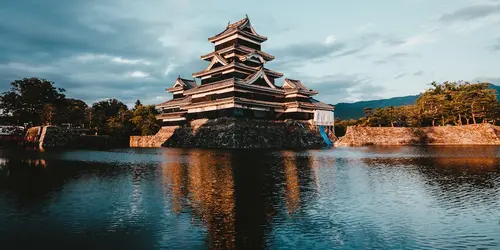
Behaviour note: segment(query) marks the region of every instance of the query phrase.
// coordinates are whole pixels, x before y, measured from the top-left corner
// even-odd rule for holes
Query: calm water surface
[[[128,149],[108,151],[20,152],[0,149],[0,249],[9,249],[283,249],[500,249],[500,147],[394,147],[390,148],[348,148],[312,151],[228,151],[161,149]]]

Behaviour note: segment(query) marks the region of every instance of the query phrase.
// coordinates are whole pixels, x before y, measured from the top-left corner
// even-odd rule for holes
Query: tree
[[[130,122],[131,117],[131,113],[126,107],[120,109],[117,114],[113,116],[108,118],[106,121],[106,126],[104,131],[109,135],[119,136],[126,137],[124,136],[129,136],[132,134],[133,128],[132,124]]]
[[[43,107],[41,118],[41,123],[44,125],[51,125],[52,123],[55,111],[55,107],[51,104],[45,104]]]
[[[127,106],[118,100],[114,99],[108,99],[108,100],[97,102],[92,105],[91,114],[91,119],[92,127],[97,128],[98,131],[101,131],[98,133],[105,133],[109,132],[108,119],[116,116],[121,112],[119,111],[128,110]]]
[[[88,105],[81,100],[69,98],[64,100],[64,104],[59,113],[58,119],[59,119],[58,123],[68,123],[79,126],[83,125],[88,124],[88,113],[87,115]]]
[[[160,121],[156,119],[157,111],[153,105],[143,106],[141,105],[132,110],[132,114],[131,123],[135,126],[134,130],[142,135],[152,135],[156,133],[160,129],[161,125]]]
[[[55,87],[55,83],[44,79],[36,78],[24,78],[24,79],[11,82],[11,89],[3,94],[0,99],[0,108],[4,110],[4,112],[12,114],[13,118],[18,123],[31,123],[35,125],[41,124],[46,117],[48,109],[45,105],[52,105],[52,111],[53,113],[50,118],[57,114],[56,110],[62,106],[65,98],[64,89]]]
[[[142,104],[139,99],[137,100],[136,100],[135,104],[134,109],[136,109],[140,106],[142,106]]]

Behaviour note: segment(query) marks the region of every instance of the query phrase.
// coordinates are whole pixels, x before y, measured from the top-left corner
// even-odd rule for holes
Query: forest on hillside
[[[489,83],[449,82],[438,83],[432,82],[432,87],[428,89],[417,98],[414,104],[398,106],[392,106],[372,109],[368,107],[364,109],[364,116],[359,119],[346,120],[337,122],[336,126],[337,134],[344,135],[346,126],[351,126],[356,125],[360,126],[383,127],[417,127],[459,125],[483,123],[498,124],[500,117],[500,106],[497,97],[496,90],[491,88]]]

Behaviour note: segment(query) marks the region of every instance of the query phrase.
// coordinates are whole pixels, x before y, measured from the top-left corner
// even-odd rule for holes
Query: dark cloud
[[[175,8],[167,8],[165,13],[161,12],[156,18],[139,14],[141,10],[131,13],[134,9],[123,9],[122,5],[135,4],[131,0],[84,1],[47,0],[43,1],[33,0],[3,1],[0,8],[0,82],[0,93],[9,89],[9,82],[26,77],[41,77],[54,81],[58,87],[66,88],[68,96],[82,99],[90,103],[100,99],[114,97],[131,104],[137,99],[146,99],[151,103],[160,102],[160,96],[169,97],[163,90],[172,84],[178,74],[191,78],[191,73],[201,70],[207,63],[200,60],[199,55],[209,51],[201,51],[211,47],[205,39],[222,28],[203,24],[191,32],[176,33],[183,28],[174,27],[164,16],[174,15]],[[157,0],[146,0],[137,6],[154,6],[165,3]],[[199,41],[200,45],[190,47],[201,48],[194,50],[188,46],[191,41]],[[168,66],[174,66],[172,72],[165,76],[165,71]],[[188,42],[175,42],[178,35]],[[161,38],[174,41],[170,44],[162,42]]]
[[[465,21],[482,18],[492,15],[496,14],[500,14],[500,4],[491,5],[474,5],[463,8],[447,14],[442,15],[438,20],[448,22],[451,21]]]

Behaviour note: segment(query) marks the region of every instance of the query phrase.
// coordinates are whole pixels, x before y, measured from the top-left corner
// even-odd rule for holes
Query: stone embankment
[[[54,126],[36,126],[28,129],[25,136],[26,145],[35,147],[39,149],[69,148],[90,149],[112,148],[123,147],[127,145],[128,141],[124,141],[123,138],[112,137],[104,135],[82,135],[65,128]]]
[[[157,147],[161,146],[168,147],[191,148],[228,148],[232,149],[251,148],[277,148],[281,149],[292,148],[296,149],[303,148],[321,148],[327,146],[319,133],[310,123],[298,121],[273,121],[237,118],[219,118],[217,119],[203,119],[195,120],[186,125],[182,126],[163,127],[155,136],[131,136],[130,141],[130,147]],[[335,136],[331,136],[333,140]]]
[[[337,146],[356,146],[379,145],[500,145],[500,127],[489,124],[479,124],[475,125],[448,126],[417,128],[395,127],[348,127],[345,136],[339,139],[335,144]]]
[[[46,148],[54,148],[63,147],[67,146],[72,136],[69,130],[62,128],[54,126],[36,126],[28,129],[26,133],[26,140],[30,142],[35,146],[41,149]]]
[[[169,139],[179,127],[180,126],[169,126],[167,127],[162,127],[157,133],[157,134],[150,136],[131,136],[130,139],[130,147],[161,147],[163,143]]]

